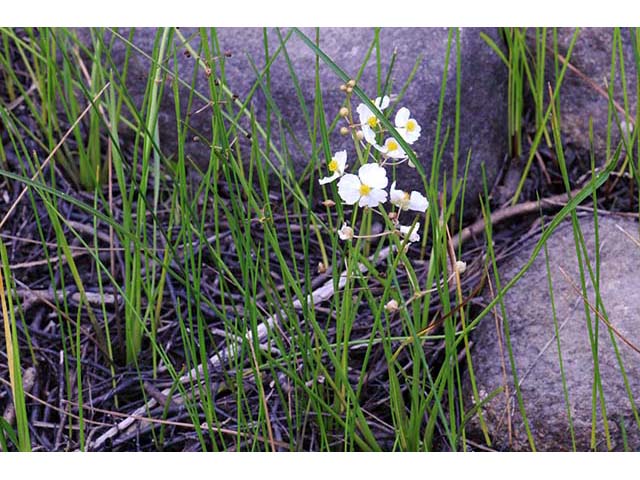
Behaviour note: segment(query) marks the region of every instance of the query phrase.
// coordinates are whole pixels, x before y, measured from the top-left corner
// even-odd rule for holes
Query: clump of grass
[[[17,54],[27,76],[17,73],[7,52],[0,59],[9,102],[23,102],[38,129],[31,131],[16,110],[4,109],[1,117],[10,141],[12,164],[2,146],[0,175],[30,199],[0,219],[3,223],[17,216],[34,225],[32,238],[46,263],[38,272],[56,293],[47,304],[59,338],[54,347],[62,353],[56,394],[64,408],[55,413],[61,426],[51,447],[84,450],[127,447],[127,427],[145,417],[140,433],[147,449],[195,448],[203,450],[370,450],[422,451],[467,449],[466,422],[482,408],[467,411],[461,381],[466,370],[475,385],[469,333],[528,269],[535,255],[517,277],[498,289],[496,299],[479,313],[469,304],[470,286],[461,275],[462,246],[452,241],[462,224],[464,192],[471,161],[470,152],[460,152],[460,39],[457,29],[449,32],[430,173],[419,163],[406,140],[386,115],[376,115],[381,125],[406,153],[423,182],[430,209],[420,216],[422,240],[413,246],[396,234],[366,239],[372,224],[372,211],[343,206],[335,183],[321,188],[330,202],[317,207],[318,180],[335,152],[328,138],[342,118],[328,116],[319,75],[324,64],[352,89],[344,104],[349,112],[356,101],[377,112],[369,97],[390,94],[394,61],[388,71],[364,69],[369,57],[380,53],[380,31],[376,30],[358,72],[344,72],[321,48],[320,30],[313,40],[297,29],[278,33],[275,45],[264,30],[265,67],[250,59],[256,79],[247,99],[237,98],[226,80],[226,61],[215,29],[200,29],[187,38],[179,29],[158,29],[151,53],[138,52],[133,34],[92,28],[90,45],[82,45],[70,29],[32,29],[19,36],[14,29],[0,29],[0,42]],[[526,30],[511,30],[508,56],[493,45],[510,67],[510,134],[514,154],[520,151],[525,82],[536,98],[536,146],[548,134],[557,88],[544,109],[542,85],[546,30],[535,30],[537,51],[533,67],[525,44]],[[30,449],[26,396],[20,389],[21,352],[33,344],[16,326],[16,285],[27,285],[11,267],[22,251],[16,238],[6,253],[0,240],[3,270],[5,341],[13,359],[11,383],[16,410],[16,428],[0,423],[0,448]],[[164,88],[171,88],[177,119],[205,102],[211,114],[210,155],[206,163],[195,166],[183,147],[193,132],[181,120],[175,125],[178,149],[171,159],[160,150],[158,117]],[[270,65],[284,57],[304,119],[304,128],[295,130],[273,100]],[[315,55],[315,101],[308,108],[287,42],[298,37]],[[608,179],[615,165],[610,163],[550,221],[534,253],[538,253],[553,230]],[[141,106],[136,104],[127,88],[128,65],[133,55],[143,55],[151,66]],[[298,144],[295,135],[307,135],[311,148],[306,172],[297,179],[290,168]],[[455,88],[457,109],[453,132],[443,132],[443,104],[448,88]],[[183,80],[174,64],[185,49],[194,61],[194,77]],[[488,200],[485,204],[487,264],[496,267]],[[450,184],[441,175],[444,147],[453,143],[454,171]],[[267,121],[260,124],[249,100],[259,90],[266,100]],[[337,233],[344,221],[365,235],[345,244]],[[116,41],[125,45],[124,69],[118,71],[111,56]],[[357,82],[365,75],[376,75],[378,92],[364,92]],[[449,62],[456,62],[456,85],[446,85]],[[355,158],[363,164],[370,153],[357,141]],[[399,103],[418,67],[417,61],[407,83],[399,88]],[[94,426],[97,420],[120,424],[110,429]],[[208,78],[206,91],[198,91],[197,78]],[[466,155],[466,168],[458,175],[459,155]],[[99,409],[121,412],[126,418],[112,417]],[[392,219],[386,216],[384,228],[396,231]],[[282,132],[295,132],[290,146]],[[558,125],[550,126],[557,147]],[[472,386],[478,407],[484,402]],[[246,150],[239,144],[250,136]]]
[[[47,116],[53,108],[52,95],[61,94],[68,103],[69,121],[79,112],[78,90],[94,103],[88,114],[89,136],[79,128],[72,133],[81,158],[96,158],[89,152],[107,152],[106,161],[78,169],[79,184],[93,191],[91,204],[57,190],[55,174],[31,177],[38,167],[19,138],[14,138],[16,150],[29,161],[23,174],[4,174],[28,186],[33,208],[44,201],[56,235],[54,256],[64,260],[64,265],[52,266],[51,275],[60,267],[69,272],[71,282],[83,297],[89,278],[79,267],[67,239],[69,234],[86,248],[99,279],[98,290],[103,297],[115,293],[123,307],[124,326],[102,305],[98,312],[87,302],[76,312],[76,324],[68,323],[73,314],[65,294],[61,307],[60,330],[69,332],[65,358],[75,358],[75,364],[65,363],[68,395],[85,381],[80,351],[83,341],[78,321],[88,316],[116,386],[114,369],[120,358],[140,368],[143,338],[149,340],[155,374],[169,371],[175,386],[187,381],[172,367],[164,347],[155,340],[169,310],[178,329],[188,382],[173,392],[182,396],[195,426],[204,414],[206,429],[195,428],[201,448],[226,449],[229,441],[218,434],[222,427],[213,393],[201,387],[213,382],[209,358],[217,351],[229,352],[222,369],[224,384],[236,395],[238,431],[263,439],[249,448],[274,448],[273,430],[263,377],[288,377],[288,390],[278,384],[274,393],[294,410],[286,418],[290,449],[313,422],[318,432],[319,449],[336,449],[335,437],[345,449],[382,449],[361,402],[372,355],[382,347],[391,379],[392,417],[399,431],[397,448],[409,450],[432,449],[435,425],[445,422],[452,448],[458,448],[456,420],[447,418],[441,397],[448,388],[448,403],[456,402],[456,375],[441,373],[434,378],[422,344],[433,338],[427,331],[432,293],[423,294],[416,271],[397,254],[390,256],[384,276],[373,277],[383,290],[382,298],[373,297],[365,280],[354,274],[364,264],[372,272],[378,256],[388,245],[361,240],[347,249],[336,238],[337,219],[332,212],[315,213],[307,190],[281,168],[269,168],[270,153],[288,163],[288,151],[276,149],[271,126],[259,126],[247,104],[233,97],[224,80],[224,56],[218,50],[215,30],[199,32],[199,48],[194,50],[189,39],[180,38],[197,59],[217,59],[201,67],[213,72],[205,98],[211,99],[213,130],[211,157],[197,186],[189,180],[187,160],[181,149],[170,163],[157,148],[157,115],[163,77],[168,74],[164,61],[178,54],[169,46],[174,30],[159,31],[151,58],[152,70],[144,102],[147,110],[137,111],[129,121],[138,133],[132,151],[122,148],[119,125],[125,122],[121,105],[134,105],[125,88],[126,80],[109,72],[110,45],[100,31],[91,31],[90,75],[72,69],[68,57],[73,34],[65,31],[30,31],[33,42],[26,44],[8,29],[4,38],[18,44],[40,85],[56,61],[53,46],[64,49],[62,76],[52,83],[51,97],[42,98]],[[437,244],[424,235],[423,246],[434,243],[425,286],[441,283],[437,279],[449,276],[446,223],[456,209],[447,207],[444,222],[438,209],[438,174],[429,182],[418,164],[434,206],[425,223],[437,233]],[[347,259],[348,282],[336,289],[329,306],[338,319],[334,330],[309,302],[316,270],[309,260],[316,248],[337,288],[341,273],[341,258]],[[307,133],[314,138],[310,185],[320,162],[331,151],[327,135],[337,119],[325,119],[320,84],[313,114],[307,112]],[[252,135],[263,140],[267,150],[254,140],[248,159],[229,140],[245,133],[239,122],[240,115],[250,118]],[[93,231],[88,242],[61,213],[63,202],[85,213]],[[32,103],[48,142],[37,137],[46,152],[62,134],[63,124],[48,125],[40,104]],[[267,338],[280,353],[278,357],[263,349],[262,327],[270,317],[298,318],[302,306],[302,322],[281,322],[279,331],[269,327]],[[362,339],[353,339],[356,318],[367,310],[374,313],[371,332]],[[219,323],[224,335],[222,344],[211,337],[204,310],[223,320],[232,312],[234,320]],[[68,431],[82,449],[87,448],[81,388],[73,400],[80,410],[79,434]],[[125,269],[121,275],[113,255],[107,262],[100,252],[106,227],[111,248],[116,249]],[[224,237],[230,238],[237,253],[237,266],[231,269],[222,254]],[[407,265],[412,294],[403,293],[396,269],[400,263]],[[283,37],[267,58],[267,66],[278,54],[288,58],[286,41],[294,31]],[[270,98],[269,69],[257,73],[257,86]],[[210,291],[204,283],[211,270],[217,272],[216,299],[202,292]],[[351,380],[355,348],[365,348],[365,357],[358,360],[356,384]],[[382,307],[393,299],[409,308],[393,315]],[[336,67],[310,39],[303,38],[318,55],[317,72],[321,61]],[[275,190],[292,199],[287,205],[275,205],[269,193]],[[455,313],[448,319],[447,349],[453,348]],[[379,119],[405,149],[407,145],[385,117]],[[399,314],[404,332],[399,338],[389,322]],[[258,388],[257,400],[241,387],[250,379]],[[390,72],[377,71],[382,89],[389,89]],[[287,122],[270,101],[271,117],[284,126]],[[184,125],[175,125],[182,145],[188,132]],[[219,189],[222,182],[230,191],[229,201],[223,201]],[[180,92],[174,82],[177,114],[182,111]],[[184,292],[167,304],[167,296],[178,287]],[[449,286],[443,285],[433,292],[449,298]],[[409,341],[401,354],[393,345],[403,339]],[[411,375],[404,372],[407,359],[414,358]],[[371,106],[367,95],[356,87],[359,99]],[[288,62],[293,83],[299,84],[293,65]],[[64,145],[59,156],[67,158],[71,145]],[[11,114],[7,120],[20,128],[19,119]],[[447,300],[444,316],[456,308]],[[266,302],[256,305],[255,298],[263,293]],[[108,84],[104,94],[94,100],[95,93]],[[43,246],[50,242],[41,228]],[[431,418],[425,430],[420,418]],[[377,34],[370,51],[379,47]],[[298,261],[295,252],[301,252],[305,261]],[[117,200],[118,215],[111,209]],[[441,149],[433,157],[439,163]],[[297,393],[291,405],[291,389]],[[319,130],[321,143],[314,142]]]

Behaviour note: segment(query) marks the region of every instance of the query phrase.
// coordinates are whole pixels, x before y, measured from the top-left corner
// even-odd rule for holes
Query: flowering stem
[[[394,234],[397,232],[395,231],[384,231],[382,232],[377,234],[359,235],[353,235],[353,238],[360,239],[366,239],[377,238],[389,235]]]
[[[362,224],[365,234],[361,236],[361,239],[372,238],[371,231],[372,219],[371,210],[370,208],[366,208],[363,215],[363,220]],[[364,256],[369,256],[370,244],[369,242],[365,242],[363,249]]]
[[[381,166],[395,166],[400,165],[407,162],[408,160],[408,158],[401,159],[396,161],[390,161],[387,157],[381,164]]]

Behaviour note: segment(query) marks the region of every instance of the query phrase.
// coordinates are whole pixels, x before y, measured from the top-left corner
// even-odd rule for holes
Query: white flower
[[[377,117],[372,111],[369,107],[362,103],[358,105],[356,112],[358,113],[360,122],[362,126],[367,126],[371,128],[376,128],[379,122]],[[388,96],[378,97],[373,102],[376,108],[381,111],[386,109],[389,106],[390,100]]]
[[[417,191],[413,191],[409,194],[408,192],[401,190],[395,189],[396,182],[392,182],[390,189],[390,202],[394,205],[398,206],[401,210],[411,210],[421,212],[425,212],[429,205],[427,198]]]
[[[346,168],[347,154],[346,149],[341,151],[337,152],[328,164],[328,169],[333,175],[319,179],[319,184],[322,185],[329,183],[335,180],[343,175]]]
[[[375,146],[375,131],[379,126],[379,122],[378,118],[369,107],[362,103],[358,105],[356,110],[358,114],[363,134],[366,141]],[[390,100],[388,96],[378,97],[374,100],[374,105],[381,111],[385,109],[389,106]]]
[[[402,159],[407,157],[406,153],[398,143],[393,137],[390,137],[385,140],[384,145],[381,146],[374,144],[375,148],[380,151],[386,156],[390,158],[398,159]]]
[[[402,235],[408,238],[409,242],[420,242],[419,228],[420,230],[420,222],[416,222],[415,226],[399,226],[399,230]]]
[[[410,111],[406,107],[402,107],[397,111],[395,118],[395,124],[398,132],[407,143],[412,144],[420,137],[421,128],[417,121],[410,117]]]
[[[387,192],[383,189],[387,187],[388,181],[385,169],[375,163],[368,163],[360,167],[357,176],[353,174],[345,174],[340,180],[338,184],[338,192],[340,196],[346,204],[351,205],[358,203],[360,207],[375,207],[387,201]]]
[[[344,222],[340,230],[338,230],[338,235],[340,239],[341,240],[345,241],[353,239],[354,235],[354,230],[350,227],[345,223]]]

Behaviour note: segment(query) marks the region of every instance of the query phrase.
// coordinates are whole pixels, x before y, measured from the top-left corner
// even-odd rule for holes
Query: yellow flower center
[[[361,196],[367,196],[371,191],[371,187],[365,184],[361,184],[359,191]]]
[[[337,160],[333,159],[329,162],[328,167],[329,171],[332,172],[332,173],[337,171],[339,167]]]
[[[367,121],[367,123],[371,128],[375,128],[378,123],[378,121],[376,117],[375,116],[371,116]]]
[[[411,119],[409,121],[408,119],[406,126],[407,132],[412,132],[414,131],[416,127],[416,123],[415,120]]]
[[[404,203],[408,203],[410,200],[410,194],[407,192],[403,192],[403,201]]]
[[[391,140],[387,143],[387,148],[389,152],[393,151],[398,149],[398,145],[395,141]]]

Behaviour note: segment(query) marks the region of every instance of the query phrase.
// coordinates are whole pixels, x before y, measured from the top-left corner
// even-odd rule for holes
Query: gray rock
[[[498,173],[507,148],[506,114],[507,104],[507,70],[500,60],[480,37],[481,29],[461,29],[461,83],[460,142],[458,176],[462,176],[468,150],[472,153],[467,197],[474,206],[482,189],[481,162],[485,164],[490,187]],[[383,84],[394,53],[397,53],[391,81],[391,93],[398,94],[409,76],[418,56],[425,56],[401,103],[409,108],[423,128],[421,139],[413,146],[429,177],[448,34],[448,28],[383,28],[380,32],[380,58]],[[221,52],[231,52],[233,56],[224,59],[226,84],[243,101],[256,80],[249,58],[262,70],[265,64],[262,28],[219,28],[216,32]],[[311,156],[311,143],[293,81],[284,55],[280,54],[271,65],[271,91],[274,102],[292,131],[285,129],[287,137],[295,136],[301,148],[296,148],[296,142],[288,142],[291,163],[297,176],[303,172]],[[343,70],[355,77],[374,38],[374,29],[354,28],[323,28],[320,32],[320,46]],[[287,44],[287,52],[298,77],[298,81],[313,123],[313,103],[315,96],[315,54],[293,33]],[[450,129],[448,147],[445,152],[440,178],[452,178],[456,62],[454,41],[448,68],[441,144],[447,128]],[[320,82],[328,121],[336,117],[345,95],[338,89],[342,82],[327,65],[320,61]],[[175,109],[168,86],[160,114],[161,146],[166,155],[177,152]],[[131,57],[127,86],[136,104],[142,103],[150,62],[134,50]],[[372,98],[378,96],[375,49],[365,68],[359,84]],[[208,108],[189,117],[183,111],[181,120],[189,122],[192,131],[209,138],[211,126]],[[173,45],[178,49],[178,75],[190,83],[193,76],[195,59],[186,56],[178,38],[174,37]],[[419,176],[405,165],[397,171],[398,187],[424,190]],[[157,29],[137,29],[133,38],[134,44],[147,54],[152,51]],[[186,146],[186,152],[202,165],[209,161],[209,152],[202,143],[190,141]],[[333,152],[348,146],[352,162],[355,157],[353,143],[340,136],[337,128],[330,135]],[[251,104],[263,125],[266,118],[266,97],[259,88]],[[116,37],[111,52],[116,65],[122,66],[126,44]],[[201,70],[195,81],[196,89],[208,97],[209,87],[207,77]],[[280,44],[276,29],[268,29],[269,52],[273,55]],[[195,49],[200,49],[197,29],[180,29]],[[88,30],[78,29],[79,38],[85,43],[90,43]],[[197,98],[191,111],[198,111],[205,103]],[[315,29],[303,29],[310,38],[315,38]],[[484,32],[497,40],[497,31],[492,29]],[[324,154],[320,151],[317,158],[324,160]],[[128,36],[128,30],[119,30],[124,36]],[[167,64],[173,70],[173,60]],[[187,98],[183,90],[182,103]],[[355,99],[353,109],[360,102]],[[281,35],[286,37],[286,28]]]
[[[566,143],[581,152],[590,151],[589,130],[589,119],[592,118],[594,130],[594,147],[597,163],[602,165],[606,158],[606,144],[609,101],[606,93],[608,83],[614,86],[614,100],[624,109],[624,104],[620,67],[620,53],[616,51],[617,60],[614,81],[611,81],[611,67],[613,47],[613,28],[585,28],[580,30],[570,61],[587,79],[568,69],[560,91],[561,107],[560,105],[562,132]],[[635,111],[637,98],[636,91],[637,78],[633,44],[631,39],[632,29],[621,29],[621,36],[625,76],[631,121],[635,123]],[[575,28],[559,28],[557,31],[559,52],[566,56]],[[610,154],[614,152],[620,137],[620,128],[613,116],[612,143]],[[549,80],[553,81],[553,68],[550,64],[548,71]],[[550,30],[547,45],[552,45],[552,34]],[[624,120],[624,113],[617,111],[619,120]],[[605,94],[600,93],[595,87],[599,87]]]
[[[537,449],[544,451],[561,451],[573,449],[560,369],[544,251],[542,250],[530,269],[507,294],[504,300],[515,362],[526,413]],[[547,243],[562,358],[577,451],[590,450],[594,366],[584,302],[571,283],[580,288],[580,277],[571,223],[561,225]],[[599,220],[600,292],[608,320],[623,337],[635,346],[640,346],[640,300],[639,290],[640,246],[625,235],[620,228],[638,240],[638,222],[630,220],[601,216]],[[495,448],[507,450],[530,450],[515,392],[512,373],[503,333],[497,334],[495,317],[488,315],[473,332],[474,345],[472,355],[475,374],[480,395],[485,397],[506,384],[511,395],[501,392],[484,405],[482,412]],[[640,450],[640,427],[633,410],[612,342],[609,329],[590,312],[592,326],[598,323],[598,362],[612,450],[624,449],[622,429],[626,432],[629,449]],[[633,400],[640,397],[640,354],[614,334]],[[536,238],[500,267],[502,285],[515,276],[529,258],[536,243]],[[592,217],[584,217],[580,223],[593,269],[595,269],[595,231]],[[597,450],[608,450],[603,419],[598,402],[596,438]],[[482,440],[477,415],[470,424],[471,437]],[[468,377],[465,394],[468,407],[473,405]],[[590,304],[595,305],[594,287],[587,281]],[[512,439],[509,435],[507,410],[511,417]],[[561,273],[564,269],[570,280]]]

